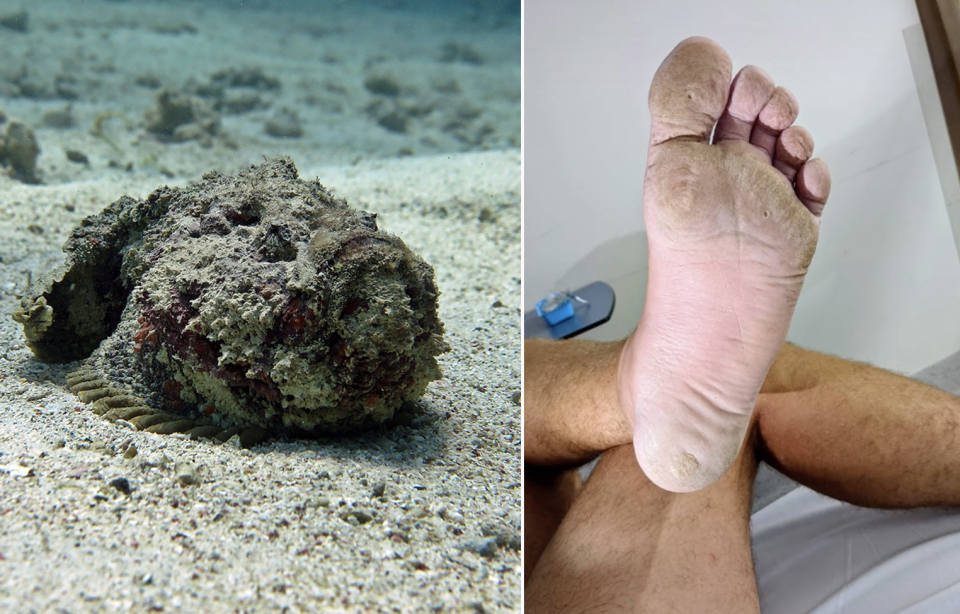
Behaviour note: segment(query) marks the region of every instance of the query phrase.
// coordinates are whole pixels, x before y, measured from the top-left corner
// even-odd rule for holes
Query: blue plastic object
[[[615,296],[613,289],[606,283],[597,281],[576,290],[559,293],[539,302],[535,308],[524,313],[524,338],[565,339],[579,335],[609,321],[614,310]],[[550,307],[561,307],[562,309],[554,313]],[[553,302],[548,301],[553,296]]]
[[[536,303],[536,308],[537,314],[545,320],[550,326],[554,326],[574,316],[574,310],[569,293],[553,293]]]

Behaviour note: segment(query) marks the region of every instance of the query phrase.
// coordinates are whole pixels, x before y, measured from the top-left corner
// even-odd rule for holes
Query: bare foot
[[[658,486],[677,493],[701,489],[720,478],[735,459],[743,441],[760,387],[785,337],[818,239],[819,218],[830,189],[829,170],[820,159],[809,160],[814,142],[805,129],[791,126],[798,111],[794,97],[758,68],[747,65],[730,84],[731,61],[722,48],[706,38],[691,38],[680,43],[664,61],[654,78],[648,98],[653,124],[644,187],[644,216],[649,242],[649,283],[640,325],[624,346],[619,365],[620,402],[633,427],[635,453],[644,472]]]

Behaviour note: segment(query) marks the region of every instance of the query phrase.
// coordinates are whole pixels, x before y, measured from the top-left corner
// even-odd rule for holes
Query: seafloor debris
[[[17,121],[12,121],[7,124],[5,134],[0,137],[0,164],[7,165],[11,168],[11,174],[26,183],[39,183],[36,167],[38,157],[41,151],[33,130],[21,122]]]
[[[228,114],[242,114],[258,109],[269,107],[272,103],[269,94],[278,92],[281,88],[280,80],[267,74],[260,68],[230,68],[215,72],[207,82],[188,84],[187,90],[196,95],[209,101],[215,111]]]
[[[303,126],[298,114],[294,111],[287,108],[282,108],[270,119],[265,124],[265,132],[271,136],[282,138],[298,138],[304,135],[304,131]]]
[[[301,181],[291,160],[281,157],[230,177],[211,172],[189,189],[161,187],[142,202],[125,196],[82,223],[65,244],[66,263],[33,285],[13,317],[24,326],[27,342],[39,360],[60,363],[89,357],[85,364],[67,379],[72,389],[99,414],[154,432],[183,432],[225,440],[238,434],[241,445],[251,445],[267,431],[312,436],[364,428],[388,421],[402,405],[421,397],[428,383],[441,377],[435,357],[447,349],[437,311],[437,292],[432,268],[395,237],[377,229],[376,215],[352,209],[318,183]]]
[[[281,86],[281,82],[278,78],[268,75],[262,68],[256,67],[246,67],[241,69],[233,68],[228,68],[214,73],[211,78],[211,83],[223,87],[243,87],[266,91],[273,90],[279,90]]]
[[[19,66],[0,64],[0,95],[11,98],[18,97],[40,100],[74,100],[78,98],[84,85],[74,74],[62,73],[54,75],[40,70],[35,66],[26,63]]]
[[[401,93],[402,89],[399,83],[391,75],[371,75],[366,78],[364,82],[364,86],[370,93],[383,96],[396,97]]]
[[[63,130],[71,128],[75,125],[75,120],[72,112],[72,108],[69,103],[67,106],[61,109],[56,109],[45,112],[42,117],[44,126],[51,128]]]
[[[159,77],[151,73],[147,73],[139,76],[134,79],[135,84],[141,87],[149,89],[158,89],[162,87],[162,82]]]
[[[188,95],[165,89],[157,95],[157,106],[146,113],[146,129],[160,140],[179,142],[191,140],[199,140],[203,143],[208,142],[211,136],[216,134],[219,128],[219,118],[209,105],[204,101]]]
[[[243,91],[235,92],[229,91],[216,99],[214,107],[218,112],[230,114],[243,114],[258,109],[268,107],[270,103],[262,99],[258,92],[252,91]]]
[[[28,31],[29,17],[27,12],[22,10],[15,13],[7,14],[0,16],[0,27],[18,32],[24,33]]]
[[[484,62],[483,56],[468,44],[449,41],[442,46],[439,58],[441,62],[462,62],[470,64],[479,65]]]
[[[84,153],[77,150],[69,149],[65,151],[66,158],[70,161],[75,163],[84,165],[89,166],[89,159]]]
[[[107,135],[106,128],[106,122],[114,118],[121,119],[125,118],[122,114],[108,111],[101,113],[95,118],[90,134],[102,140],[119,153],[123,153],[122,149]]]

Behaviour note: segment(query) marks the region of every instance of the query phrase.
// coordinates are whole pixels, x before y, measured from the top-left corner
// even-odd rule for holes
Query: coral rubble
[[[37,173],[37,159],[41,151],[33,130],[21,122],[17,121],[12,121],[7,124],[5,134],[0,137],[0,163],[10,166],[11,174],[25,183],[39,183],[40,179]]]

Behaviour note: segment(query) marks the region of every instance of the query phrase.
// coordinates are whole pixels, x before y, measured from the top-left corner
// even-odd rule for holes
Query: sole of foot
[[[635,452],[642,469],[655,484],[674,493],[700,490],[720,478],[732,464],[743,443],[763,380],[783,343],[818,239],[820,216],[830,191],[829,169],[821,160],[811,158],[814,141],[805,129],[792,125],[799,111],[795,98],[760,69],[747,65],[731,82],[731,62],[723,48],[707,38],[691,38],[680,43],[662,63],[651,85],[649,101],[652,123],[643,199],[644,217],[649,245],[649,278],[644,308],[638,328],[628,340],[621,355],[618,380],[621,405],[633,427]]]

